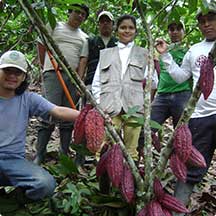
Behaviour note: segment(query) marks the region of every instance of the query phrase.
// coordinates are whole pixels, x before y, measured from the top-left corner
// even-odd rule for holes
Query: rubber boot
[[[46,152],[46,148],[49,141],[52,133],[53,131],[53,129],[47,128],[42,128],[38,130],[38,136],[36,148],[36,158],[34,159],[34,163],[40,165],[44,160]]]
[[[60,152],[67,155],[69,151],[69,147],[71,142],[72,134],[72,128],[60,128]]]
[[[175,184],[174,196],[185,204],[186,207],[189,203],[191,193],[192,194],[194,186],[194,184],[186,183],[180,182],[182,181],[177,181],[176,186]],[[177,213],[173,212],[173,216],[185,216],[185,214],[183,213]]]

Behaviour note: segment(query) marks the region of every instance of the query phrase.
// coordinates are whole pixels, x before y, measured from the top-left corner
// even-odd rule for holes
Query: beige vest
[[[120,48],[116,47],[102,50],[100,54],[100,80],[101,84],[100,105],[104,111],[112,116],[116,116],[122,111],[127,112],[130,107],[138,106],[138,112],[143,114],[143,107],[144,103],[143,94],[142,81],[144,78],[144,74],[147,63],[148,56],[147,55],[147,50],[138,46],[134,46],[131,51],[129,58],[129,62],[125,73],[122,80],[121,75],[121,63],[118,50]]]

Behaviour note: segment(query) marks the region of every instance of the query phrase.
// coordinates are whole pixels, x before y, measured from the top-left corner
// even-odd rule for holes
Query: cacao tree
[[[44,39],[47,45],[48,50],[50,50],[58,63],[70,77],[72,82],[75,82],[81,94],[85,94],[89,99],[93,107],[96,107],[100,114],[104,118],[106,128],[112,136],[114,143],[118,143],[126,161],[130,167],[124,167],[122,173],[124,171],[126,176],[131,175],[127,170],[131,170],[135,180],[136,190],[136,202],[135,207],[137,214],[144,215],[139,212],[144,212],[146,207],[152,210],[161,208],[161,212],[165,209],[172,210],[173,205],[167,206],[171,199],[176,205],[177,201],[173,201],[173,198],[163,195],[163,199],[160,197],[152,201],[156,192],[153,186],[155,177],[159,177],[164,171],[173,148],[172,141],[173,137],[178,135],[173,133],[166,146],[162,150],[157,168],[153,170],[152,139],[150,125],[150,99],[151,79],[147,79],[146,86],[144,91],[145,101],[144,127],[145,133],[145,144],[144,155],[145,173],[144,178],[141,177],[133,160],[127,152],[121,139],[118,134],[110,123],[110,119],[97,105],[94,99],[78,76],[74,73],[47,31],[44,24],[48,22],[54,27],[57,20],[66,18],[65,11],[71,3],[82,3],[83,1],[75,1],[71,0],[63,1],[54,0],[40,1],[25,1],[21,0],[15,1],[1,1],[0,8],[1,17],[0,48],[1,53],[9,49],[18,49],[28,54],[29,59],[34,59],[35,53],[36,42],[38,35]],[[127,1],[98,1],[88,2],[92,11],[88,20],[83,26],[83,29],[91,35],[97,34],[97,28],[95,24],[96,16],[100,10],[105,9],[112,11],[115,17],[127,13],[133,13],[137,18],[139,33],[135,41],[140,45],[148,47],[150,53],[149,58],[149,67],[148,77],[151,77],[154,67],[153,57],[154,55],[154,42],[155,38],[162,36],[166,38],[166,26],[169,21],[183,19],[188,33],[184,41],[189,45],[201,40],[201,36],[196,27],[196,21],[189,16],[195,16],[197,8],[200,7],[205,11],[209,4],[205,1],[190,0],[180,1],[175,0],[171,1],[154,1],[150,0],[144,1],[135,0]],[[194,91],[188,106],[185,110],[179,123],[177,128],[181,127],[183,123],[187,123],[201,92],[197,86]],[[191,150],[190,154],[180,156],[184,158],[193,158],[194,154],[197,154],[196,150]],[[130,202],[134,197],[129,193],[124,196]],[[123,182],[121,191],[125,191],[127,178]],[[184,212],[188,212],[182,207],[179,203],[179,208]],[[114,185],[119,186],[120,183],[115,181]],[[212,58],[215,60],[215,50]]]

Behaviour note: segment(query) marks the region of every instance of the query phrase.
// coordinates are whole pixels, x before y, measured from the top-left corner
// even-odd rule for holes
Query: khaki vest
[[[138,112],[143,114],[143,107],[144,103],[143,94],[142,80],[144,79],[144,74],[147,63],[148,56],[147,55],[147,50],[143,48],[137,46],[133,46],[129,58],[129,62],[125,73],[122,80],[121,75],[121,63],[119,55],[118,47],[101,50],[100,55],[100,78],[101,86],[100,101],[100,105],[104,111],[112,116],[116,116],[122,111],[127,112],[130,107],[138,106]]]

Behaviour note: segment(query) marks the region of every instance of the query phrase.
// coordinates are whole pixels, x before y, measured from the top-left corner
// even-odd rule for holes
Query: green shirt
[[[172,93],[184,91],[191,91],[192,89],[192,83],[190,79],[180,84],[173,80],[172,78],[166,70],[162,60],[160,60],[160,71],[159,82],[158,86],[157,93]],[[169,49],[169,53],[173,56],[174,61],[180,66],[182,62],[184,56],[187,51],[187,48],[179,45],[180,44],[172,44]]]

